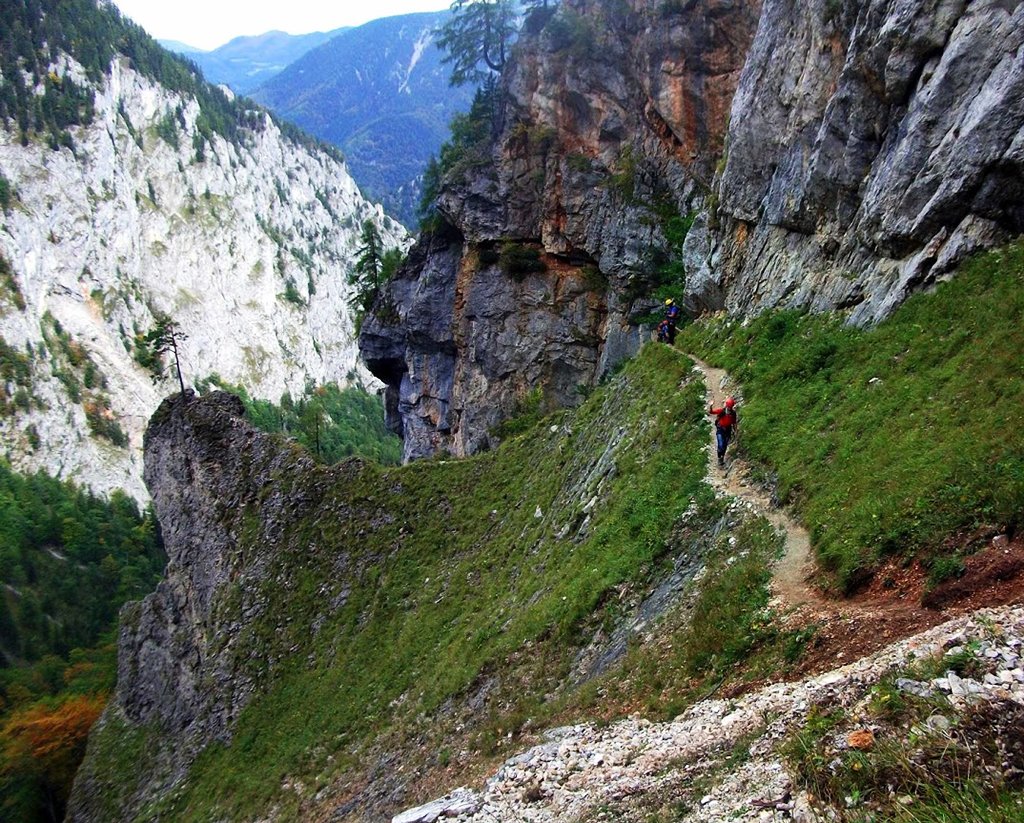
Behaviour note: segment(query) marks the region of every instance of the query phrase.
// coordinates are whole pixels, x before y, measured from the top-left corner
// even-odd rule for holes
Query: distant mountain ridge
[[[311,50],[347,30],[346,26],[326,32],[319,32],[297,35],[275,30],[252,36],[238,36],[214,50],[204,50],[176,41],[159,41],[164,47],[187,57],[199,66],[207,80],[214,83],[228,85],[235,93],[248,94]]]
[[[353,175],[367,196],[382,202],[386,210],[410,226],[414,222],[423,169],[447,137],[452,116],[468,109],[473,89],[449,87],[449,68],[441,63],[442,55],[436,46],[436,30],[446,21],[449,11],[386,17],[343,32],[308,52],[252,93],[253,98],[314,135],[343,149]]]
[[[176,40],[158,39],[157,42],[165,49],[175,53],[192,57],[198,54],[202,54],[209,53],[205,50]]]

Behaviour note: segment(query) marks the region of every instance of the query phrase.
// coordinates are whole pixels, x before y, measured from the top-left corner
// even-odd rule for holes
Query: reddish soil
[[[1018,537],[1010,542],[1004,535],[998,535],[987,547],[965,559],[965,573],[958,579],[944,582],[924,595],[922,602],[926,607],[938,609],[954,608],[958,610],[1015,603],[1024,601],[1024,538]]]

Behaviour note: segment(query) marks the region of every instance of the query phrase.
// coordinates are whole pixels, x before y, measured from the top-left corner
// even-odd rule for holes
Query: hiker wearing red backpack
[[[720,466],[724,466],[724,456],[737,425],[736,401],[729,396],[722,407],[716,409],[712,403],[708,413],[715,416],[716,437],[718,462]]]

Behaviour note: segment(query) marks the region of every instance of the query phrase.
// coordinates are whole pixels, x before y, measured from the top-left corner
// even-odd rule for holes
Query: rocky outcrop
[[[239,402],[227,394],[173,396],[158,408],[145,437],[146,476],[169,559],[166,578],[145,601],[127,606],[121,616],[117,692],[94,731],[71,801],[71,821],[131,820],[158,812],[162,820],[256,816],[272,819],[386,820],[406,803],[423,766],[422,756],[447,729],[471,723],[498,700],[504,682],[520,688],[519,676],[471,666],[456,675],[443,699],[426,709],[414,694],[466,646],[462,629],[445,639],[426,627],[446,609],[454,616],[498,611],[501,643],[531,613],[522,603],[536,596],[560,609],[570,560],[606,528],[606,511],[628,490],[647,487],[648,458],[666,457],[668,437],[705,439],[691,413],[700,396],[684,361],[660,348],[614,377],[584,413],[541,428],[521,451],[391,470],[354,460],[325,468],[294,444],[258,431],[243,419]],[[631,586],[614,595],[624,613],[638,607],[642,618],[619,632],[603,621],[583,630],[595,637],[579,658],[557,642],[580,681],[620,660],[630,642],[685,597],[684,585],[716,546],[720,510],[704,512],[696,501],[667,542],[685,558],[650,598]],[[242,814],[227,808],[254,800],[249,787],[228,786],[216,802],[218,812],[196,810],[197,794],[232,767],[275,774],[267,794]],[[300,763],[286,767],[290,786],[301,786],[301,808],[277,806],[294,793],[263,757],[280,746],[259,741],[301,739]],[[702,449],[679,449],[678,469],[695,483],[705,470]],[[545,573],[530,558],[545,556],[551,582],[537,585],[522,578]],[[524,630],[539,633],[549,622],[545,618]],[[495,583],[505,575],[514,583],[507,588]]]
[[[733,104],[723,173],[717,182],[713,224],[690,236],[690,244],[709,243],[697,295],[707,307],[747,313],[775,306],[805,306],[817,310],[848,308],[855,323],[883,319],[912,292],[948,275],[970,252],[997,244],[1024,227],[1024,3],[918,0],[908,3],[768,0]]]
[[[493,444],[494,427],[531,402],[563,407],[579,399],[578,389],[590,385],[599,369],[599,342],[606,334],[608,307],[603,295],[589,288],[581,270],[554,256],[537,254],[546,269],[518,280],[506,274],[498,263],[481,264],[481,251],[468,251],[458,235],[437,234],[414,252],[411,262],[391,284],[389,293],[396,316],[372,316],[363,327],[361,342],[364,359],[372,372],[387,382],[386,403],[391,428],[403,435],[405,459],[427,456],[441,450],[461,455],[472,454]],[[528,396],[536,386],[544,388],[544,400]]]
[[[257,674],[270,674],[277,660],[263,655],[251,636],[252,624],[265,615],[267,601],[260,593],[273,552],[246,552],[238,536],[254,521],[261,530],[259,545],[280,546],[289,525],[316,505],[322,489],[315,476],[312,458],[255,429],[244,420],[242,403],[232,395],[216,392],[204,398],[178,394],[164,401],[155,414],[145,437],[146,480],[169,559],[165,580],[142,602],[128,605],[121,615],[117,690],[101,721],[92,746],[101,745],[105,734],[126,737],[145,734],[147,757],[131,775],[112,774],[110,758],[91,751],[76,783],[69,819],[82,822],[108,819],[101,810],[113,803],[118,809],[117,819],[131,819],[137,809],[180,781],[197,753],[214,741],[229,742],[231,724],[257,690]]]
[[[95,95],[92,123],[70,128],[74,148],[52,149],[39,139],[22,144],[16,131],[0,129],[0,168],[12,194],[0,231],[0,253],[12,271],[0,290],[0,333],[8,359],[26,357],[26,373],[17,386],[8,381],[6,401],[23,389],[21,403],[7,402],[0,426],[6,457],[19,470],[43,469],[103,491],[121,488],[142,501],[146,495],[142,480],[141,441],[146,420],[177,381],[153,383],[135,337],[152,329],[157,313],[174,318],[188,338],[183,348],[186,381],[197,381],[215,374],[255,396],[277,401],[284,392],[301,393],[307,383],[343,382],[360,374],[346,280],[356,255],[362,221],[376,221],[388,246],[402,242],[404,231],[363,198],[339,158],[286,136],[266,114],[251,112],[254,128],[241,128],[233,141],[207,129],[198,100],[172,91],[135,72],[127,58],[116,57],[100,81],[94,81],[66,54],[53,67],[54,77],[70,77]]]
[[[405,437],[407,459],[442,451],[468,455],[496,442],[495,425],[517,412],[533,391],[549,406],[568,405],[641,344],[645,332],[634,320],[654,305],[642,298],[668,250],[664,224],[668,214],[688,213],[706,193],[725,134],[729,106],[758,17],[759,2],[622,3],[569,0],[557,12],[537,11],[527,20],[521,41],[503,78],[492,143],[463,147],[465,156],[448,171],[437,202],[443,228],[423,240],[363,328],[360,345],[371,371],[387,383],[392,427]]]
[[[673,2],[568,0],[559,10],[533,13],[501,81],[502,103],[488,147],[467,146],[448,170],[437,202],[449,239],[429,242],[386,299],[363,341],[373,371],[388,383],[394,429],[407,436],[407,458],[442,450],[467,454],[494,441],[486,429],[515,411],[525,392],[540,388],[552,404],[571,402],[565,384],[589,385],[638,346],[645,332],[636,325],[669,262],[685,272],[684,300],[692,313],[722,309],[745,315],[777,306],[846,311],[854,324],[881,320],[912,293],[950,275],[966,256],[1024,231],[1024,4],[1019,2],[794,0]],[[584,284],[601,316],[586,319],[598,331],[566,357],[564,346],[554,345],[567,315],[557,299],[538,315],[535,297],[563,291],[565,267],[599,274]],[[486,253],[525,242],[542,254],[555,272],[512,283],[487,262]],[[527,329],[541,341],[502,337],[468,312],[464,294],[492,296],[503,328]],[[410,299],[429,276],[431,299]],[[419,334],[423,324],[445,329],[440,337]],[[448,284],[443,296],[435,287],[441,269]]]
[[[1024,613],[1019,607],[983,611],[951,621],[835,671],[796,683],[776,683],[735,700],[704,700],[671,722],[658,724],[637,716],[602,728],[588,723],[549,731],[545,742],[510,759],[488,779],[481,793],[463,787],[442,800],[395,815],[391,823],[419,823],[443,818],[466,823],[519,823],[586,819],[596,813],[621,821],[644,821],[670,807],[679,821],[714,823],[724,820],[767,821],[783,818],[806,823],[839,819],[826,797],[815,797],[801,786],[781,750],[811,719],[834,718],[834,728],[817,743],[837,765],[855,749],[872,749],[876,737],[903,748],[910,761],[931,746],[997,751],[993,771],[1011,777],[1024,763],[1024,754],[1017,738],[1024,715],[1024,670],[1020,668]],[[907,701],[919,696],[931,700],[931,716],[911,729],[896,727],[876,708],[894,696]],[[946,674],[924,682],[897,675],[924,659]],[[961,678],[953,671],[966,653],[975,668],[972,677]],[[847,809],[865,805],[862,798],[847,798]],[[1004,717],[1003,723],[990,723],[993,716]],[[975,718],[990,717],[983,727]]]

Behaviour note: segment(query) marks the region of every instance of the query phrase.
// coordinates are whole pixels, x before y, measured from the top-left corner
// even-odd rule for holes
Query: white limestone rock
[[[357,358],[346,280],[356,255],[363,220],[375,220],[388,247],[406,243],[404,229],[363,198],[343,164],[325,152],[300,146],[285,137],[270,119],[235,145],[215,134],[199,162],[193,143],[200,106],[138,75],[125,60],[115,59],[103,87],[95,87],[95,119],[89,127],[71,127],[75,148],[54,151],[38,140],[23,147],[15,133],[0,129],[0,169],[17,195],[0,228],[0,253],[10,263],[17,287],[0,289],[0,337],[17,352],[34,351],[31,393],[38,402],[0,421],[0,438],[9,461],[19,470],[43,469],[103,492],[121,488],[140,501],[147,499],[141,478],[141,441],[146,422],[162,397],[177,390],[175,381],[152,385],[150,374],[133,359],[133,337],[152,328],[156,312],[171,316],[188,336],[182,359],[187,382],[215,374],[259,397],[277,401],[284,392],[301,392],[306,384],[370,379]],[[94,363],[107,385],[75,401],[53,372],[65,369],[50,343],[43,354],[44,328],[54,329],[54,320]],[[84,406],[99,396],[128,438],[126,449],[90,433]],[[177,148],[157,134],[157,123],[180,111]],[[67,57],[55,70],[88,84],[83,70]],[[283,296],[291,281],[293,301]]]

